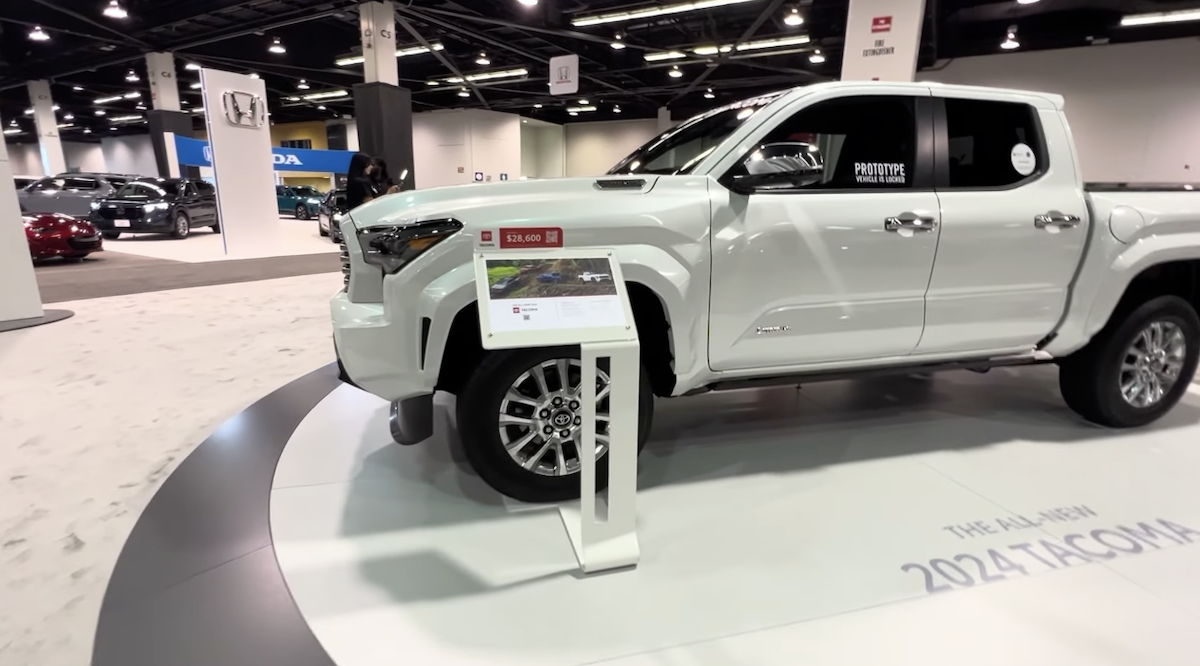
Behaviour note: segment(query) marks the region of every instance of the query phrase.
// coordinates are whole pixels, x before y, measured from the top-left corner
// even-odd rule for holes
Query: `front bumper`
[[[432,396],[435,389],[434,383],[426,379],[422,366],[420,325],[418,321],[389,321],[381,303],[352,303],[344,291],[333,297],[330,304],[335,346],[340,364],[351,383],[390,402],[402,401],[423,396]]]
[[[166,211],[156,211],[138,218],[129,219],[130,227],[116,227],[114,219],[108,219],[96,214],[89,215],[88,221],[98,230],[104,232],[137,233],[163,233],[172,231],[174,227],[172,216]]]

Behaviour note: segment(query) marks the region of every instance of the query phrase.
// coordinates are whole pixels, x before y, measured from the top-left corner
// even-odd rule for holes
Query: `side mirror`
[[[822,155],[816,146],[802,142],[783,142],[763,145],[744,159],[739,173],[727,179],[726,186],[737,193],[748,194],[756,192],[803,187],[821,182],[824,175],[824,167]]]

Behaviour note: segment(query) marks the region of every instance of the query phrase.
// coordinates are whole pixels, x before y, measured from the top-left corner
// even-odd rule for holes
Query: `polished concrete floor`
[[[1061,403],[1053,367],[813,385],[803,388],[713,394],[658,403],[653,437],[639,463],[639,531],[643,559],[635,570],[580,577],[556,510],[506,502],[464,469],[444,410],[435,439],[414,447],[395,446],[388,437],[386,404],[347,385],[334,390],[299,423],[280,456],[270,497],[270,527],[280,571],[300,613],[330,659],[340,666],[423,664],[685,666],[739,664],[1149,665],[1196,664],[1194,637],[1200,629],[1200,385],[1160,423],[1141,431],[1109,431],[1081,422]]]

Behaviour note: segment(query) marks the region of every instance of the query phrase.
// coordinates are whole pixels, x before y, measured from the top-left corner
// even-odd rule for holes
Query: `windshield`
[[[168,195],[174,196],[179,194],[179,183],[175,181],[163,180],[158,182],[135,181],[130,182],[121,187],[115,194],[115,198],[130,199],[160,199]]]
[[[609,175],[640,174],[656,174],[667,175],[688,174],[727,138],[757,112],[767,105],[782,96],[785,92],[777,92],[723,107],[692,118],[658,136],[624,159],[608,172]]]
[[[293,189],[297,196],[308,197],[318,197],[323,196],[321,192],[313,187],[309,186],[301,186],[295,187]]]

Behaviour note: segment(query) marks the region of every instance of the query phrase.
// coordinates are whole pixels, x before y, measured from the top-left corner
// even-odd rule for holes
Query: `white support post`
[[[154,52],[146,54],[146,61],[148,78],[150,86],[153,110],[180,111],[181,109],[174,57],[172,53]]]
[[[52,176],[68,171],[57,125],[57,120],[49,82],[44,80],[28,81],[27,85],[37,132],[42,163],[45,175]]]
[[[582,433],[579,457],[581,464],[581,496],[579,505],[569,504],[560,507],[560,514],[580,566],[585,574],[637,565],[640,558],[640,550],[636,530],[636,509],[640,374],[640,349],[637,340],[617,342],[581,344],[581,373]],[[609,479],[605,512],[597,512],[596,478],[596,382],[585,379],[596,376],[598,360],[602,358],[609,358],[609,450],[607,455]]]
[[[362,51],[364,58],[364,81],[368,83],[380,82],[395,86],[399,85],[396,50],[394,5],[389,1],[362,2],[359,6]]]

